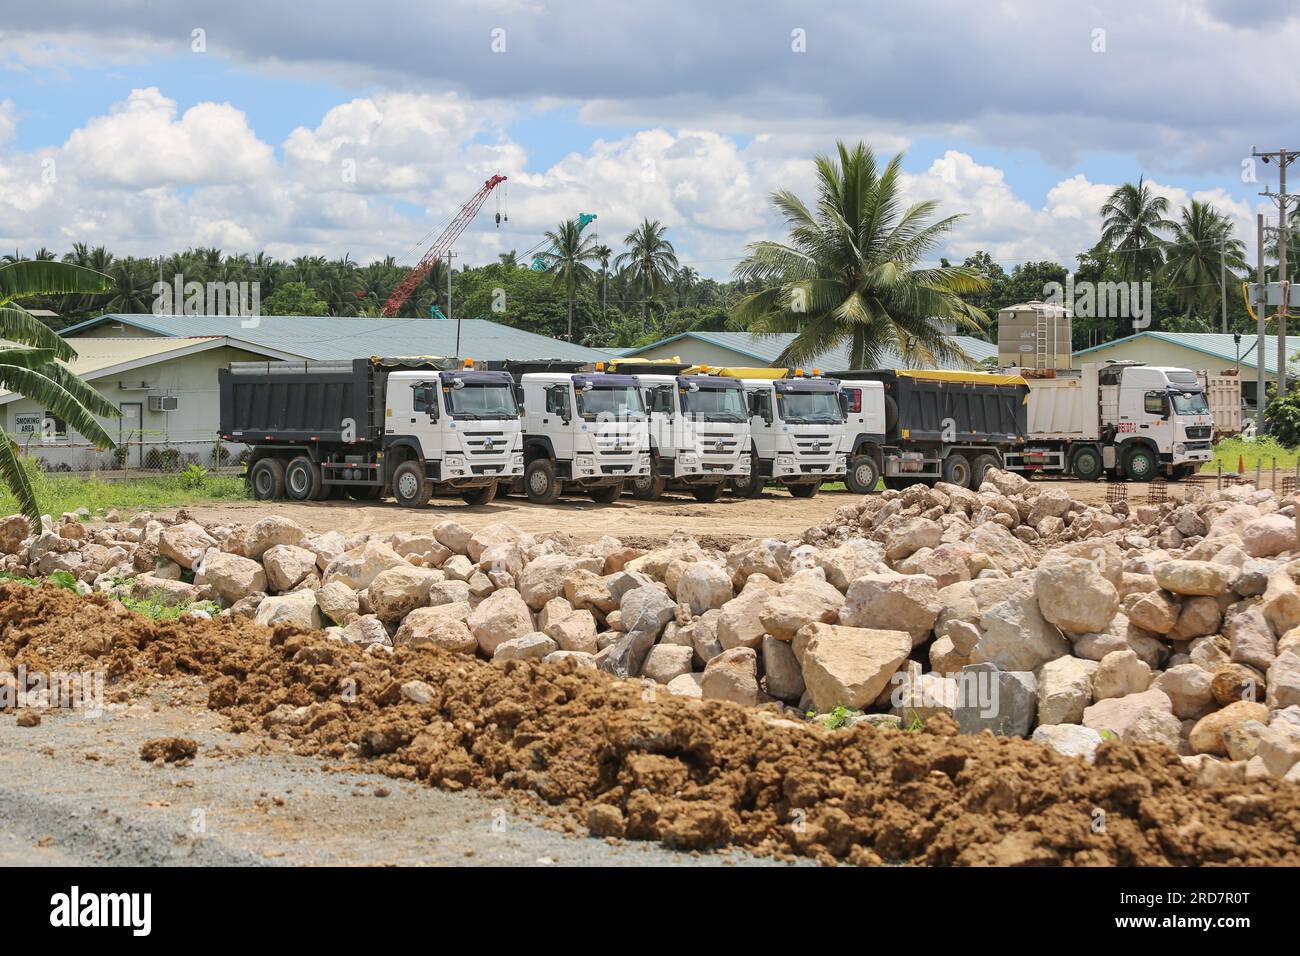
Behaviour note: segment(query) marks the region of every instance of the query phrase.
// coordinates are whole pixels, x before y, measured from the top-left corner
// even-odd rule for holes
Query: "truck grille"
[[[596,452],[601,455],[633,455],[639,451],[639,442],[635,436],[614,433],[604,434],[597,433],[592,436],[593,445]]]
[[[724,459],[729,460],[735,457],[739,440],[737,436],[727,433],[715,434],[701,433],[696,443],[696,452],[706,459]]]
[[[1211,437],[1211,426],[1190,426],[1186,428],[1186,437],[1189,439],[1207,439]]]
[[[829,435],[803,435],[795,438],[795,446],[796,454],[802,458],[820,458],[832,455],[837,451],[837,442]]]
[[[463,435],[466,453],[472,455],[484,455],[501,456],[509,453],[511,449],[504,432],[500,431],[489,431],[471,432],[465,431]]]

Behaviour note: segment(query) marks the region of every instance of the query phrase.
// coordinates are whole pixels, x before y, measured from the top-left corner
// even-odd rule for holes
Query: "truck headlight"
[[[793,467],[794,463],[794,459],[792,455],[784,455],[777,455],[776,461],[777,465],[783,467]]]
[[[1179,442],[1174,444],[1173,450],[1176,455],[1181,455],[1185,454],[1186,450],[1186,446],[1183,442]]]
[[[524,464],[524,457],[522,453],[516,453],[512,455],[511,464],[515,467],[522,468]]]
[[[847,471],[847,456],[843,455],[837,455],[835,466],[837,471]]]
[[[643,454],[639,456],[638,461],[639,467],[645,469],[649,469],[650,465],[650,456],[647,454]]]
[[[698,463],[698,456],[692,453],[681,453],[678,457],[679,464],[693,466]]]

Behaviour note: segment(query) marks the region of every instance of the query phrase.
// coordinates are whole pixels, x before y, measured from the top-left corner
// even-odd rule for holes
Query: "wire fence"
[[[223,442],[219,438],[178,441],[150,438],[137,438],[121,441],[114,449],[102,450],[87,442],[63,440],[32,442],[19,445],[20,453],[45,473],[95,474],[101,477],[128,477],[134,475],[162,475],[179,473],[192,466],[199,466],[211,472],[234,474],[240,471],[247,456],[247,446]]]

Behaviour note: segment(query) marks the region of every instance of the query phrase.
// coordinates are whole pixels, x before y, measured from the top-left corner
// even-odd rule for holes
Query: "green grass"
[[[169,605],[147,598],[137,598],[129,596],[118,595],[113,598],[123,604],[127,609],[155,620],[177,620],[191,610],[203,610],[215,617],[221,609],[211,601],[198,601],[180,605]],[[0,572],[0,580],[23,584],[32,587],[38,587],[45,582],[76,592],[76,578],[67,571],[57,571],[45,578],[39,578],[17,575],[6,572]]]
[[[105,481],[95,477],[64,474],[49,474],[33,470],[31,476],[42,512],[57,517],[63,513],[85,506],[93,513],[98,509],[153,510],[214,502],[243,500],[248,497],[243,479],[231,476],[206,476],[199,480],[183,474],[141,478],[123,481]],[[6,488],[0,487],[0,514],[11,514],[18,510],[16,501]]]
[[[1245,470],[1253,474],[1257,461],[1261,464],[1264,474],[1270,475],[1274,458],[1280,473],[1283,469],[1294,474],[1300,449],[1284,447],[1269,435],[1249,442],[1233,437],[1222,439],[1215,448],[1215,457],[1203,469],[1203,473],[1217,473],[1216,461],[1222,463],[1224,472],[1237,472],[1239,458],[1244,459]]]

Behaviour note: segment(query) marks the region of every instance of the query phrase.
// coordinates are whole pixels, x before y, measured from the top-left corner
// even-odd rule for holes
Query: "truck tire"
[[[1175,466],[1171,471],[1169,478],[1172,481],[1180,481],[1191,477],[1197,473],[1198,467],[1195,463]]]
[[[283,499],[285,492],[285,471],[283,461],[277,458],[261,458],[250,468],[248,480],[255,500],[270,500]]]
[[[1087,445],[1075,452],[1071,459],[1071,472],[1076,478],[1086,481],[1097,481],[1105,471],[1101,455],[1096,448]]]
[[[628,480],[627,484],[635,497],[641,500],[657,500],[662,496],[667,484],[667,479],[654,473],[654,467],[652,464],[652,474],[636,477]]]
[[[996,454],[988,453],[976,456],[971,463],[972,478],[970,487],[977,490],[983,483],[988,470],[992,468],[1002,468],[1002,462]]]
[[[964,488],[971,488],[973,472],[970,461],[963,455],[957,454],[952,454],[943,460],[941,470],[945,482]]]
[[[757,455],[751,452],[751,469],[748,476],[738,476],[730,480],[732,491],[735,496],[741,498],[755,498],[760,497],[766,484],[760,473],[760,463]]]
[[[307,456],[301,455],[292,459],[285,470],[285,491],[290,500],[300,501],[319,500],[323,495],[324,489],[320,467]]]
[[[431,482],[424,480],[423,463],[416,461],[407,461],[400,464],[393,473],[392,485],[394,497],[400,506],[416,508],[426,506],[432,497],[433,487]]]
[[[788,486],[788,490],[792,497],[806,499],[815,497],[819,491],[821,486],[821,481],[805,484],[794,484]]]
[[[1149,482],[1155,477],[1159,464],[1156,455],[1148,447],[1139,445],[1128,450],[1124,456],[1124,471],[1129,480],[1144,482]]]
[[[869,494],[874,492],[879,479],[879,469],[874,459],[867,455],[859,455],[850,459],[845,479],[845,483],[849,490],[857,494]]]
[[[611,504],[617,501],[621,496],[623,492],[623,483],[618,483],[613,485],[594,488],[590,489],[588,493],[592,500],[597,503],[604,504]]]
[[[692,493],[697,501],[703,503],[714,503],[721,497],[725,487],[725,482],[717,482],[713,483],[693,486]]]
[[[495,481],[487,485],[463,490],[460,495],[467,504],[473,506],[482,506],[490,503],[496,498],[498,485]]]
[[[541,504],[551,504],[557,500],[561,492],[561,485],[556,477],[554,465],[549,459],[539,458],[527,465],[524,482],[526,492],[530,501]]]
[[[346,486],[348,495],[354,500],[359,501],[371,501],[381,499],[383,491],[383,486]]]

